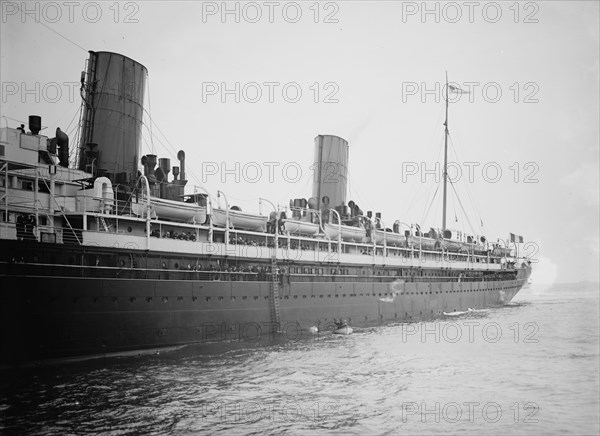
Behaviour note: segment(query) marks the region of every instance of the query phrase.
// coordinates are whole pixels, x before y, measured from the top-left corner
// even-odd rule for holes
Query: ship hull
[[[517,274],[514,280],[482,282],[441,281],[421,282],[330,281],[296,282],[281,285],[279,290],[280,320],[277,324],[272,316],[271,281],[224,281],[222,275],[191,271],[185,280],[148,280],[133,278],[117,278],[46,276],[20,273],[27,265],[15,264],[10,272],[4,269],[1,281],[6,284],[2,309],[2,364],[17,362],[110,353],[224,340],[245,340],[253,342],[270,338],[277,332],[289,339],[310,338],[309,327],[319,324],[319,330],[334,330],[333,318],[344,318],[354,327],[367,327],[396,322],[408,322],[441,316],[445,312],[455,312],[507,304],[527,281],[529,274]],[[208,280],[194,279],[201,274]]]

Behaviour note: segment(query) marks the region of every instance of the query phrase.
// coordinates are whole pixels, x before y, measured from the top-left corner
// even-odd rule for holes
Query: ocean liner
[[[264,199],[265,214],[250,213],[228,203],[226,194],[187,186],[185,151],[177,153],[178,165],[172,166],[169,159],[149,154],[141,156],[143,102],[147,69],[127,56],[109,52],[90,52],[81,80],[82,111],[78,144],[69,151],[69,136],[58,128],[52,139],[41,134],[41,116],[29,116],[29,126],[0,129],[0,248],[1,310],[1,359],[3,364],[46,359],[96,355],[175,346],[270,333],[296,337],[327,329],[342,318],[356,328],[440,317],[445,313],[507,304],[527,281],[532,267],[507,244],[491,243],[483,236],[446,229],[446,176],[444,172],[444,213],[442,229],[422,229],[395,219],[388,228],[379,213],[365,212],[347,197],[348,142],[338,136],[317,135],[314,147],[318,171],[310,197],[291,199],[284,209]]]

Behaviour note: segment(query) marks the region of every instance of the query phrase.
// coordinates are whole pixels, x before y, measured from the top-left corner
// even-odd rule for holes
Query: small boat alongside
[[[345,335],[350,335],[353,331],[353,329],[347,324],[346,320],[344,320],[339,322],[335,322],[335,328],[333,331],[334,334]]]

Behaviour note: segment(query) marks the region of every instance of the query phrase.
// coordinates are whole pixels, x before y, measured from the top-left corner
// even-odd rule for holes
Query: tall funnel
[[[347,186],[347,175],[348,157],[349,149],[347,141],[339,137],[331,135],[320,135],[315,138],[315,164],[314,168],[316,172],[314,179],[312,196],[318,199],[319,209],[324,208],[324,196],[329,199],[328,206],[332,208],[346,204]]]
[[[79,150],[79,169],[85,170],[91,167],[106,175],[114,181],[117,174],[126,175],[132,180],[137,172],[142,138],[142,124],[144,92],[147,70],[143,65],[125,56],[109,52],[90,52],[86,75],[82,77],[82,85],[85,91],[84,97],[85,107],[83,128]],[[97,162],[91,163],[85,151],[87,143],[98,143]]]

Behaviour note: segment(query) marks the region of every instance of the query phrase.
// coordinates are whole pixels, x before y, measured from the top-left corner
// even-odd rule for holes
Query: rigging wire
[[[480,221],[482,228],[483,226],[483,222],[478,203],[477,198],[470,191],[468,180],[466,184],[465,182],[467,195],[471,204],[473,204],[476,213]],[[458,163],[462,165],[462,162],[458,155],[458,153],[453,143],[451,134],[449,135],[451,147],[454,154]]]
[[[421,219],[421,223],[423,223],[425,222],[427,218],[432,205],[439,190],[440,184],[442,183],[438,183],[436,189],[429,205],[422,220]]]
[[[456,192],[455,188],[454,183],[450,182],[450,184],[454,191],[456,195],[456,197],[468,223],[471,230],[474,235],[478,234],[476,233],[472,224],[463,206],[461,201]]]
[[[405,213],[408,213],[414,207],[417,205],[422,190],[426,183],[420,183],[412,198],[408,204],[410,205],[405,209]],[[440,146],[437,150],[437,158],[435,155],[436,151],[433,148],[432,155],[432,159],[429,160],[429,162],[440,162],[441,151],[443,150],[443,131],[440,140]],[[436,123],[436,125],[440,125],[444,114],[444,110],[440,109]],[[431,194],[432,189],[430,187],[427,197]]]
[[[149,74],[146,74],[147,83],[146,87],[148,95],[148,112],[150,119],[152,119],[151,112],[151,102],[150,91]],[[152,130],[152,123],[150,123],[150,132],[151,150],[152,154],[156,154],[153,139],[154,136]]]
[[[82,107],[81,108],[81,104],[76,110],[74,115],[65,130],[65,132],[69,135],[70,135],[72,131],[68,129],[70,129],[73,122],[78,115],[80,115]],[[73,129],[75,130],[79,130],[79,126],[76,124]]]
[[[89,51],[84,48],[78,44],[58,32],[45,24],[34,16],[34,22],[40,24],[49,30],[53,32],[59,36],[87,53]],[[22,10],[17,2],[13,3],[21,12],[23,14],[28,15],[26,16],[31,16],[31,14]]]

